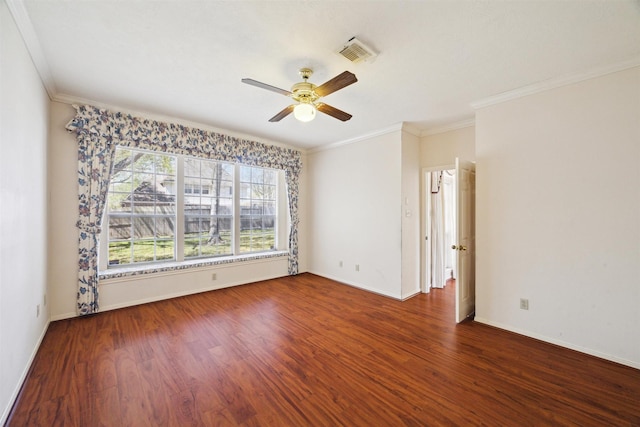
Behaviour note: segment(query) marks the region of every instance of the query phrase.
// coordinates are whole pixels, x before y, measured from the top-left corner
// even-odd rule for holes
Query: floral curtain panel
[[[98,312],[97,284],[98,258],[97,252],[101,221],[105,206],[111,168],[115,151],[115,146],[110,139],[102,138],[94,134],[85,134],[78,138],[78,176],[79,192],[78,196],[79,208],[79,218],[76,224],[79,230],[79,284],[77,296],[77,314],[82,315]],[[106,180],[100,178],[107,176]]]
[[[76,106],[76,115],[65,128],[75,134],[78,142],[79,219],[77,225],[79,229],[79,271],[77,311],[80,316],[98,312],[98,278],[97,249],[101,222],[105,204],[112,163],[116,145],[204,158],[229,162],[285,170],[291,225],[289,236],[289,275],[298,274],[298,181],[302,163],[299,151],[264,144],[186,126],[145,119],[119,112],[114,112],[88,105]]]

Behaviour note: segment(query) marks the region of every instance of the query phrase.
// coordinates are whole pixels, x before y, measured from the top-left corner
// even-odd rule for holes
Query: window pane
[[[254,183],[263,183],[264,179],[264,170],[261,168],[251,168],[251,182]]]
[[[160,189],[159,193],[166,195],[175,195],[176,193],[175,183],[175,179],[174,175],[156,175],[156,189]]]
[[[199,239],[199,233],[185,233],[184,248],[183,254],[185,258],[199,257],[199,251],[200,246]]]
[[[276,200],[276,196],[277,194],[275,185],[264,185],[263,187],[264,195],[264,199],[267,200]]]
[[[148,215],[152,215],[154,212],[155,208],[153,204],[154,203],[146,203],[142,201],[138,202],[133,205],[133,209],[134,213],[139,214]]]
[[[250,199],[251,197],[251,184],[249,183],[240,183],[240,198],[243,199]]]
[[[191,158],[185,158],[184,163],[184,174],[185,178],[188,177],[198,177],[200,174],[200,160]]]
[[[277,175],[275,171],[271,170],[266,170],[265,168],[264,173],[264,183],[266,184],[275,186],[277,183]]]
[[[131,193],[115,193],[109,193],[107,202],[109,211],[112,212],[130,213],[132,209],[132,205],[130,197]]]
[[[274,202],[265,202],[264,205],[264,214],[267,215],[274,216],[276,213],[276,203]]]
[[[112,175],[110,182],[109,192],[119,192],[130,193],[132,189],[132,172],[128,170],[120,171]]]
[[[251,167],[247,166],[240,166],[240,182],[251,182]]]
[[[253,199],[263,199],[265,190],[264,191],[264,186],[260,184],[252,184],[252,190],[251,195]]]
[[[133,262],[147,262],[154,261],[154,257],[155,241],[152,239],[143,239],[134,241],[133,252]]]
[[[176,172],[176,162],[177,160],[175,156],[169,156],[161,154],[155,154],[155,173],[159,175],[165,175],[174,176]]]
[[[109,233],[108,235],[110,241],[114,240],[131,239],[131,218],[129,217],[110,216],[108,225],[109,229]]]
[[[146,153],[134,151],[133,158],[133,169],[136,171],[142,171],[151,173],[154,171],[155,161],[155,155],[150,153]]]
[[[172,239],[170,240],[160,240],[156,241],[156,260],[172,260],[174,257],[174,240]]]
[[[262,218],[260,217],[256,218],[252,218],[251,221],[251,230],[254,231],[261,231],[263,227],[262,226]]]
[[[221,198],[220,201],[219,205],[217,209],[214,213],[220,215],[227,215],[231,216],[233,213],[233,200],[230,198]]]
[[[233,178],[234,170],[234,166],[231,164],[226,163],[222,163],[222,171],[223,171],[222,175],[222,179],[224,180],[231,181]]]
[[[173,203],[162,203],[156,204],[155,211],[156,214],[163,215],[170,215],[175,216],[176,211],[176,207],[175,203],[171,202]]]
[[[154,218],[149,216],[143,216],[139,217],[133,217],[133,234],[135,239],[153,238],[155,234],[155,229]]]
[[[173,239],[175,233],[174,230],[174,219],[171,217],[157,217],[155,220],[155,227],[156,225],[155,234],[156,239],[164,239],[169,238]]]
[[[233,200],[229,198],[215,197],[201,197],[201,203],[202,213],[206,213],[212,215],[231,215],[233,211]]]
[[[231,218],[221,218],[214,216],[196,218],[185,218],[185,241],[184,254],[185,258],[203,256],[226,255],[231,254],[232,243],[231,234]]]
[[[108,261],[110,265],[129,264],[131,261],[132,252],[131,254],[131,241],[110,241],[108,250],[109,252]]]
[[[254,201],[252,204],[252,213],[254,216],[257,215],[263,216],[264,214],[264,203],[261,201]]]
[[[131,161],[132,151],[128,149],[118,147],[115,154],[114,159],[114,166],[119,164],[124,163],[130,164]]]
[[[202,178],[215,179],[218,173],[218,164],[213,162],[207,161],[202,163],[201,176]]]
[[[200,198],[198,195],[194,196],[189,194],[185,194],[184,202],[185,204],[185,212],[187,211],[187,207],[191,210],[197,210],[201,209]]]
[[[213,211],[215,208],[215,199],[210,197],[208,197],[204,196],[200,198],[200,206],[202,214],[209,214],[214,213]]]
[[[233,227],[233,217],[231,216],[222,216],[218,217],[219,221],[220,232],[222,236],[227,236],[227,235],[231,236],[232,229]]]

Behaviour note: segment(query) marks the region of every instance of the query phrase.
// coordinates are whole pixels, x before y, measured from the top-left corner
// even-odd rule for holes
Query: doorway
[[[426,205],[425,210],[427,215],[426,222],[425,247],[426,245],[425,273],[423,291],[427,292],[435,288],[444,288],[451,279],[455,279],[457,270],[456,265],[456,253],[452,248],[456,243],[456,227],[455,168],[441,168],[436,170],[425,170],[425,197]]]

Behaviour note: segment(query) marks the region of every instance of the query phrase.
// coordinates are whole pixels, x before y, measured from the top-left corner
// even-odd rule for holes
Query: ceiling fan
[[[346,71],[333,78],[319,86],[317,86],[307,81],[314,71],[308,68],[303,68],[298,71],[304,81],[292,85],[291,91],[278,88],[252,79],[244,78],[241,82],[282,94],[291,98],[297,102],[285,108],[270,119],[269,122],[277,122],[293,112],[296,119],[305,122],[311,121],[315,116],[317,111],[324,113],[342,121],[347,121],[353,116],[323,102],[319,102],[319,99],[358,81],[353,73]]]

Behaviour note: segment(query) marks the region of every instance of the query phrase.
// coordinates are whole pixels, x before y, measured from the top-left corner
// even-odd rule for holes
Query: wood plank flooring
[[[97,314],[90,317],[52,322],[8,422],[9,426],[425,426],[449,425],[532,426],[640,426],[640,371],[470,321],[459,325],[453,323],[453,286],[401,302],[308,274],[273,280]]]

